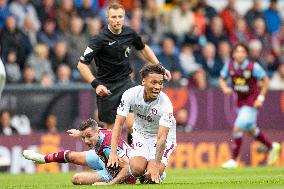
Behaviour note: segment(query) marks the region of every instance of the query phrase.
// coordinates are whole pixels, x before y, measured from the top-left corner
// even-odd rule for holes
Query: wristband
[[[260,100],[258,101],[264,102],[265,98],[265,96],[263,95],[258,95],[257,100]]]
[[[101,81],[100,83],[97,79],[95,79],[91,82],[91,86],[95,89],[97,88],[97,86],[101,85]]]

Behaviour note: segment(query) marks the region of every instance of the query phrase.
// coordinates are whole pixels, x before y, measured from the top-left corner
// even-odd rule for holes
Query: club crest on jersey
[[[130,51],[130,47],[127,47],[125,51],[125,57],[129,57]]]
[[[251,71],[250,71],[247,70],[243,72],[243,74],[244,78],[246,78],[247,79],[251,77]]]
[[[159,114],[158,113],[157,109],[153,108],[152,110],[152,114],[155,115]]]

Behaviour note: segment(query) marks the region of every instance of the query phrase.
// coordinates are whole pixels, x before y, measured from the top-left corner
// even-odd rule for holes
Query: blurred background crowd
[[[173,79],[168,85],[172,87],[186,86],[202,90],[210,88],[218,87],[217,81],[222,65],[230,60],[230,50],[234,44],[241,42],[248,44],[251,59],[261,64],[271,79],[271,89],[284,89],[284,24],[279,3],[275,0],[268,1],[268,6],[264,8],[262,0],[251,0],[251,6],[244,12],[236,8],[236,0],[228,0],[223,8],[217,9],[206,0],[120,0],[119,2],[126,7],[126,23],[142,36],[143,40],[153,48],[161,63],[172,72]],[[76,66],[78,59],[88,44],[89,39],[98,33],[99,29],[106,25],[105,10],[108,0],[0,0],[0,34],[1,56],[7,72],[7,80],[8,84],[20,83],[24,85],[40,85],[44,87],[50,87],[56,85],[65,85],[83,82]],[[131,57],[133,61],[133,72],[132,76],[139,84],[139,71],[143,64],[143,61],[138,54],[134,52]]]

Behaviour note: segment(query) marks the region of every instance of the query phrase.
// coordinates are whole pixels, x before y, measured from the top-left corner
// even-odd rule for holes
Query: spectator
[[[67,32],[70,27],[69,23],[69,19],[73,16],[76,16],[77,14],[76,8],[75,8],[73,0],[61,0],[59,6],[59,8],[57,10],[57,20],[58,26],[61,32]]]
[[[278,55],[278,57],[284,54],[284,22],[282,22],[280,30],[272,35],[272,41],[271,39],[273,52],[277,57]]]
[[[279,12],[277,6],[277,0],[270,0],[270,7],[268,9],[264,11],[264,15],[266,23],[267,31],[271,34],[272,34],[278,31],[280,27],[281,23],[280,13]]]
[[[204,46],[207,42],[207,40],[205,36],[206,35],[201,35],[201,32],[199,27],[195,26],[193,26],[192,30],[188,33],[185,36],[184,43],[189,44],[192,46],[194,52],[195,51],[199,51],[203,45]]]
[[[81,5],[78,9],[78,14],[84,21],[88,21],[87,20],[95,18],[97,15],[95,9],[93,9],[92,4],[92,0],[82,0]]]
[[[237,0],[228,0],[228,3],[226,7],[221,11],[220,16],[222,18],[224,25],[224,27],[228,34],[229,34],[233,31],[236,21],[239,17],[239,13],[237,11],[235,7],[236,1]]]
[[[157,55],[158,59],[165,68],[171,72],[176,71],[182,73],[183,70],[182,69],[180,64],[178,55],[176,52],[174,40],[170,38],[165,38],[162,43],[162,52]]]
[[[71,67],[71,61],[70,56],[67,50],[66,42],[64,41],[60,41],[58,42],[57,42],[54,49],[53,48],[51,52],[50,59],[52,64],[52,68],[54,72],[57,72],[57,69],[60,64],[65,64]]]
[[[11,14],[7,5],[7,0],[1,0],[0,3],[0,31],[2,30],[5,24],[5,21],[8,16],[11,15]]]
[[[77,61],[78,61],[80,55],[84,52],[85,48],[88,44],[86,37],[82,34],[84,24],[83,20],[79,17],[75,16],[71,18],[70,19],[70,26],[69,31],[65,33],[65,38],[68,49],[70,53],[71,65],[70,65],[73,69],[78,70],[76,69],[75,69],[77,65]]]
[[[49,134],[58,134],[57,119],[57,118],[54,114],[50,114],[46,117],[45,122],[45,127],[46,129]]]
[[[253,5],[251,9],[249,9],[244,18],[245,18],[246,22],[248,26],[251,31],[253,30],[253,22],[254,24],[255,19],[260,18],[264,19],[264,15],[262,9],[262,0],[253,0]]]
[[[192,11],[190,9],[190,5],[189,1],[185,0],[181,0],[178,5],[178,6],[173,9],[172,12],[170,26],[172,34],[174,35],[177,40],[177,43],[179,43],[183,41],[183,39],[184,35],[190,31],[194,24],[194,19]]]
[[[29,0],[14,0],[9,6],[9,8],[12,14],[16,16],[17,20],[17,24],[19,28],[22,28],[24,23],[24,20],[26,16],[30,16],[32,20],[34,26],[37,32],[39,30],[41,26],[40,20],[39,20],[35,9],[33,5],[29,3]]]
[[[11,136],[11,135],[18,134],[18,132],[15,127],[11,124],[11,113],[9,111],[5,110],[0,112],[0,123],[1,127],[0,128],[0,135],[4,135]]]
[[[11,50],[8,54],[6,60],[5,65],[6,75],[6,79],[8,83],[16,83],[20,81],[21,77],[21,73],[20,68],[17,62],[17,57],[16,52]]]
[[[56,13],[55,4],[55,0],[42,0],[42,2],[41,2],[39,7],[37,9],[38,16],[41,23],[45,23],[45,21],[49,19],[54,20],[56,19]]]
[[[259,63],[263,69],[267,71],[267,67],[268,67],[267,63],[264,58],[264,54],[262,53],[263,51],[263,46],[260,40],[256,39],[253,39],[255,40],[251,40],[248,44],[249,52],[249,57],[251,60]]]
[[[143,27],[145,31],[145,33],[151,34],[152,42],[152,44],[158,44],[161,38],[162,34],[162,28],[161,17],[156,0],[147,0],[145,8],[143,12]]]
[[[284,90],[284,62],[283,59],[281,64],[279,64],[277,71],[274,72],[270,81],[270,89],[273,90]]]
[[[215,17],[217,14],[216,10],[212,7],[213,6],[208,5],[207,0],[199,0],[199,3],[203,8],[206,19],[206,24],[210,24],[209,23],[213,17]]]
[[[20,66],[22,68],[25,62],[26,56],[28,55],[29,51],[31,45],[30,44],[27,36],[21,31],[17,28],[16,24],[16,20],[14,16],[8,16],[6,20],[5,26],[0,35],[1,52],[2,56],[3,57],[7,57],[8,52],[11,50],[15,50],[17,54],[17,59]]]
[[[215,16],[211,21],[209,25],[206,29],[206,35],[207,41],[211,42],[212,43],[217,47],[220,41],[227,40],[228,40],[228,38],[225,31],[222,19],[218,16]]]
[[[49,19],[47,19],[43,24],[43,26],[42,31],[39,32],[37,38],[39,43],[43,43],[47,45],[50,48],[48,49],[52,49],[54,48],[56,43],[64,38],[63,37],[61,33],[62,32],[56,31],[56,24],[55,20]]]
[[[230,44],[235,45],[239,43],[245,43],[250,40],[253,39],[253,35],[250,32],[249,28],[248,28],[246,23],[244,19],[242,18],[238,18],[236,21],[236,23],[233,30],[229,35]]]
[[[50,74],[52,77],[53,79],[54,77],[54,72],[52,71],[51,64],[48,58],[49,51],[48,47],[44,44],[37,44],[34,48],[34,52],[28,57],[27,61],[27,65],[31,66],[35,71],[35,78],[38,83],[41,79],[43,74],[46,73]]]
[[[198,27],[202,36],[203,35],[205,34],[206,25],[206,21],[205,12],[203,6],[200,5],[200,4],[196,4],[198,5],[194,8],[193,18],[194,16],[194,25]]]
[[[23,70],[22,78],[21,83],[27,86],[32,86],[37,83],[35,77],[35,72],[34,68],[28,65],[26,65]]]
[[[60,64],[57,69],[57,76],[56,74],[57,78],[56,85],[67,85],[72,83],[71,76],[71,70],[69,66],[65,64]]]
[[[102,23],[101,19],[98,17],[95,18],[87,21],[86,38],[89,40],[91,40],[92,37],[98,34],[99,31],[103,24]]]
[[[198,57],[197,62],[201,64],[207,75],[207,79],[209,87],[218,87],[218,79],[220,71],[221,70],[223,65],[221,60],[216,54],[216,48],[213,43],[208,42],[202,49],[202,53],[201,56]]]
[[[30,46],[28,50],[29,50],[29,54],[32,50],[33,46],[34,46],[38,43],[37,40],[37,32],[35,26],[33,25],[32,18],[30,16],[26,16],[24,20],[24,25],[23,23],[22,31],[27,37],[29,41]]]
[[[206,79],[206,75],[200,64],[197,64],[194,57],[191,46],[187,45],[183,45],[181,49],[181,51],[179,55],[180,63],[185,75],[185,77],[189,79],[189,83],[191,84],[191,83],[199,89],[202,90],[206,89],[207,85]]]
[[[224,64],[228,63],[231,59],[231,46],[229,42],[227,41],[221,41],[218,46],[218,54],[222,62],[222,64]]]
[[[40,81],[40,86],[47,88],[52,87],[54,83],[53,84],[53,79],[50,74],[46,73],[43,73]]]

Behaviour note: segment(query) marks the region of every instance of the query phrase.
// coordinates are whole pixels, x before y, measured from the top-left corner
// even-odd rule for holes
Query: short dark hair
[[[235,50],[239,47],[243,47],[245,50],[248,56],[249,52],[249,49],[246,44],[242,43],[239,43],[235,45],[232,49],[232,54],[233,54]]]
[[[148,76],[149,74],[153,73],[162,74],[164,77],[165,73],[165,68],[160,64],[148,64],[146,65],[142,68],[140,72],[141,76],[142,79]]]
[[[114,10],[118,9],[122,9],[125,10],[123,6],[124,5],[122,5],[118,3],[112,3],[108,5],[106,11],[107,9],[107,13],[110,9],[116,9]]]
[[[94,119],[90,118],[87,120],[82,122],[79,127],[79,130],[82,131],[88,128],[92,128],[94,130],[98,130],[98,124]]]

